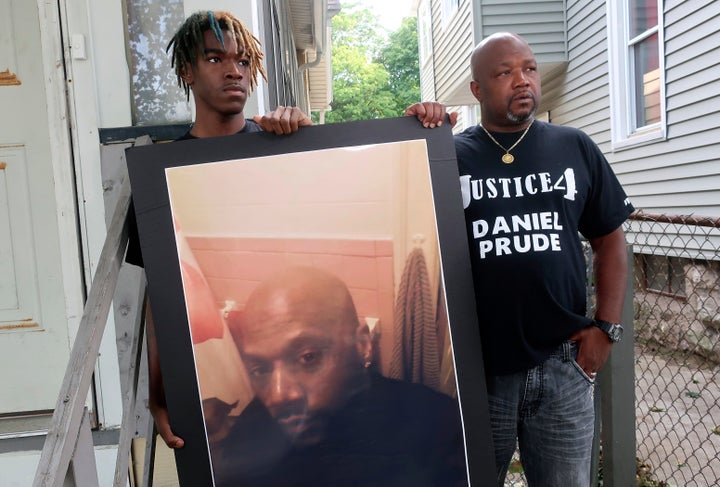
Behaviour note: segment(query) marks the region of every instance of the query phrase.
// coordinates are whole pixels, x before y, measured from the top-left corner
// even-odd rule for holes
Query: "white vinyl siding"
[[[716,43],[720,32],[720,2],[709,0],[686,2],[679,0],[665,1],[664,21],[665,47],[665,75],[667,139],[615,151],[612,144],[608,66],[606,4],[604,0],[568,0],[568,27],[569,61],[567,72],[562,76],[543,81],[543,108],[550,110],[552,122],[579,128],[589,134],[604,152],[636,208],[646,212],[717,217],[720,213],[720,104],[714,103],[720,95],[720,46]]]
[[[469,59],[474,46],[470,0],[461,0],[451,28],[446,29],[442,28],[441,2],[431,2],[432,8],[433,52],[435,98],[441,102],[450,104],[457,92],[465,94],[469,102],[473,99],[469,89],[470,72]]]
[[[321,61],[314,67],[307,69],[306,74],[306,94],[310,102],[309,111],[321,111],[331,109],[332,95],[332,81],[331,70],[326,67],[332,63],[331,51],[327,50],[322,57]],[[311,61],[316,60],[314,53],[311,57]],[[331,33],[328,32],[328,38]]]
[[[513,32],[523,36],[533,48],[534,52],[539,63],[554,63],[566,61],[566,25],[565,2],[561,0],[531,0],[508,2],[504,0],[484,0],[475,2],[479,21],[475,39],[475,44],[492,33],[503,31]]]
[[[568,1],[567,21],[568,25],[568,67],[563,76],[543,81],[542,110],[550,111],[551,122],[575,127],[584,131],[601,145],[609,140],[610,134],[608,100],[608,84],[605,13],[603,1],[589,1]]]
[[[442,6],[441,17],[442,25],[443,29],[447,28],[453,18],[454,14],[458,11],[459,0],[442,0]]]
[[[720,95],[720,47],[717,42],[720,31],[720,2],[710,0],[689,2],[674,0],[665,2],[665,49],[667,140],[633,150],[618,152],[612,159],[622,161],[623,171],[627,172],[628,190],[636,207],[659,213],[688,214],[717,217],[720,213],[720,104],[715,103]]]

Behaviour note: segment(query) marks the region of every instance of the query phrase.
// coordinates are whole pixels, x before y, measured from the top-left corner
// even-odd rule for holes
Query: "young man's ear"
[[[184,82],[189,86],[193,85],[194,79],[192,67],[188,64],[186,63],[181,69],[181,77]]]

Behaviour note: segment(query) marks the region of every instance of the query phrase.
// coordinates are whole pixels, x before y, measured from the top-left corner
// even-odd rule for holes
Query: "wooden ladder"
[[[109,311],[115,295],[121,266],[128,240],[128,214],[130,203],[130,183],[124,168],[117,200],[80,323],[79,330],[75,340],[33,483],[34,487],[61,487],[70,468],[76,485],[94,487],[99,485],[91,429],[91,423],[86,403]],[[126,487],[128,483],[131,444],[133,433],[136,429],[135,411],[145,330],[143,301],[146,294],[145,282],[142,278],[141,302],[136,311],[138,315],[131,317],[136,324],[131,333],[130,364],[126,377],[121,377],[125,382],[128,392],[123,399],[123,414],[119,438],[113,485],[117,487]],[[153,421],[149,420],[142,485],[151,487],[156,434]],[[134,145],[144,145],[152,143],[149,137],[143,136],[135,140]]]

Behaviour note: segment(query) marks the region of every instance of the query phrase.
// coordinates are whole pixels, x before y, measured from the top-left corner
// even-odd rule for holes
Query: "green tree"
[[[379,60],[385,67],[388,73],[392,92],[395,94],[396,106],[399,111],[398,115],[402,115],[407,107],[413,103],[420,101],[420,89],[417,20],[414,16],[403,19],[398,30],[390,34],[388,41],[380,51]]]
[[[362,7],[358,2],[343,2],[341,11],[332,18],[332,40],[333,48],[337,46],[354,47],[365,53],[369,53],[373,58],[379,50],[383,41],[383,37],[380,33],[381,29],[378,18],[367,9]]]
[[[377,17],[357,3],[344,3],[341,12],[332,18],[333,99],[332,108],[325,116],[328,123],[401,116],[408,104],[419,100],[419,83],[416,19],[406,19],[401,27],[387,38],[381,35],[382,29],[379,24]],[[411,80],[413,69],[415,78]],[[410,45],[398,45],[405,42]]]
[[[389,77],[385,67],[378,63],[368,62],[366,56],[357,49],[350,47],[339,47],[333,54],[333,70],[334,74],[332,110],[327,113],[326,120],[331,123],[345,121],[393,117],[395,112],[394,98],[390,88]]]

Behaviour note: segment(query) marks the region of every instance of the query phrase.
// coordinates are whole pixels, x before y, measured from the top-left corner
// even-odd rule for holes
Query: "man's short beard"
[[[533,107],[531,111],[527,114],[522,116],[514,113],[510,110],[508,110],[506,116],[509,121],[516,124],[520,124],[525,122],[533,118],[536,111],[536,107]]]

